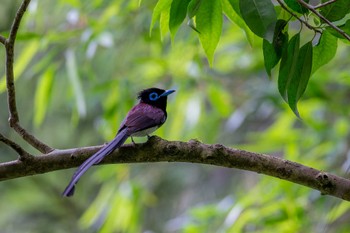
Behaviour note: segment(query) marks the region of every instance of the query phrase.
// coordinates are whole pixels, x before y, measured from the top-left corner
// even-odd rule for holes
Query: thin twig
[[[6,49],[6,69],[8,100],[9,110],[10,114],[10,118],[9,120],[11,126],[14,122],[18,122],[19,120],[16,104],[16,99],[14,83],[14,74],[13,70],[14,56],[14,47],[17,34],[20,23],[23,16],[30,2],[30,0],[24,0],[21,5],[17,12],[10,31],[9,37],[6,41],[5,43]]]
[[[27,152],[19,145],[11,140],[7,138],[3,135],[0,132],[0,141],[4,143],[10,147],[18,153],[22,161],[23,160],[30,158],[33,158],[33,156]]]
[[[322,33],[323,32],[309,24],[306,20],[302,20],[304,19],[298,17],[293,11],[289,10],[287,6],[285,5],[284,4],[281,0],[277,0],[277,1],[281,6],[284,10],[285,10],[295,18],[311,30],[312,30],[318,33]]]
[[[315,9],[321,8],[328,5],[337,1],[338,0],[332,0],[325,2],[313,7]]]
[[[39,151],[43,153],[47,153],[53,150],[53,149],[42,142],[35,137],[22,127],[19,123],[19,117],[17,109],[15,88],[14,81],[14,73],[13,69],[14,59],[14,47],[17,34],[21,20],[31,0],[23,0],[23,1],[16,14],[15,18],[11,27],[10,33],[8,39],[5,40],[6,54],[6,79],[8,98],[8,105],[10,117],[9,118],[9,123],[12,128],[25,140],[35,148],[39,150]]]
[[[349,41],[350,41],[350,36],[347,34],[342,30],[336,26],[330,21],[321,14],[311,5],[307,3],[302,0],[297,0],[299,3],[308,9],[316,15],[327,24],[339,33],[345,38]]]

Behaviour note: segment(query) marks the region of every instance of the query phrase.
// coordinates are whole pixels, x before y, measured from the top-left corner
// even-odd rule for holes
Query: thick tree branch
[[[9,123],[12,128],[25,140],[35,148],[43,153],[47,153],[53,150],[53,149],[42,142],[35,137],[22,127],[19,122],[19,117],[17,109],[15,88],[14,81],[14,73],[13,69],[14,59],[14,50],[15,42],[19,26],[22,18],[31,0],[23,0],[23,1],[17,12],[10,31],[9,38],[3,41],[4,37],[1,37],[6,49],[6,80],[8,97],[9,119]]]
[[[318,190],[325,195],[331,195],[345,200],[350,201],[350,180],[309,167],[277,157],[235,149],[228,148],[221,145],[207,145],[194,140],[188,142],[168,141],[155,137],[151,137],[147,143],[132,145],[125,145],[103,160],[100,164],[155,162],[187,162],[213,165],[231,168],[238,168],[264,174],[296,183]],[[21,177],[39,174],[75,167],[79,165],[87,158],[102,147],[88,147],[63,150],[56,150],[46,155],[38,156],[26,161],[13,161],[0,164],[0,180],[6,180]]]

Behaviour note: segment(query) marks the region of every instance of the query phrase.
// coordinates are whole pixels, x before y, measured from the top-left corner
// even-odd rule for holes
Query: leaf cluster
[[[270,78],[273,70],[279,63],[278,80],[278,89],[282,97],[289,105],[295,114],[300,118],[297,106],[307,87],[311,76],[322,66],[328,63],[335,55],[339,38],[345,41],[350,30],[350,2],[346,0],[331,1],[321,0],[317,6],[310,5],[308,0],[291,0],[279,1],[275,6],[271,0],[180,0],[159,0],[154,8],[151,27],[151,32],[158,18],[160,22],[162,37],[169,29],[173,40],[181,23],[186,21],[189,26],[195,30],[210,64],[213,65],[214,52],[219,42],[223,25],[223,15],[244,30],[248,41],[252,42],[253,34],[263,40],[263,52],[266,71]],[[295,32],[295,21],[300,22],[299,31]],[[305,26],[306,30],[302,30]]]

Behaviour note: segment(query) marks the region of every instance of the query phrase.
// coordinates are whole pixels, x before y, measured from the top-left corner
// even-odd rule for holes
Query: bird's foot
[[[131,139],[131,140],[134,146],[137,144],[135,142],[132,136]]]

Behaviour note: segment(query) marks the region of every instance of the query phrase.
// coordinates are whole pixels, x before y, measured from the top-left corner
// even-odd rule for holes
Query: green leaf
[[[85,117],[86,113],[86,105],[81,81],[78,74],[78,68],[76,64],[76,60],[74,51],[72,49],[68,49],[65,54],[66,60],[66,66],[69,80],[71,83],[75,97],[78,112],[79,116],[84,117]]]
[[[346,16],[345,15],[349,13],[350,9],[350,1],[348,0],[338,0],[321,8],[320,13],[329,20],[332,21],[336,21],[341,19]],[[329,1],[330,0],[322,0],[322,3]]]
[[[170,8],[172,0],[159,0],[156,5],[153,11],[151,24],[150,27],[150,34],[151,36],[152,30],[156,22],[160,17],[162,12],[169,8]]]
[[[287,90],[288,94],[288,103],[290,107],[297,116],[300,117],[298,111],[297,107],[297,103],[305,91],[309,80],[311,75],[312,65],[312,51],[313,49],[312,42],[310,41],[300,48],[299,52],[296,66],[293,72],[290,83]]]
[[[242,29],[243,29],[250,44],[251,45],[253,44],[254,36],[254,34],[249,28],[240,15],[238,4],[238,0],[222,0],[222,8],[224,13],[227,17],[230,20]],[[232,2],[236,1],[237,2],[236,5],[238,6],[233,5],[234,3]],[[238,12],[236,10],[237,8]]]
[[[49,101],[51,97],[51,93],[54,75],[55,72],[57,67],[55,65],[51,65],[43,74],[39,80],[35,94],[34,101],[34,125],[36,126],[40,126],[45,117]]]
[[[274,5],[272,4],[271,0],[240,0],[239,2],[240,12],[244,20],[250,29],[258,36],[272,42],[274,29],[277,18],[276,13],[274,9]]]
[[[189,4],[187,8],[187,15],[189,19],[193,18],[197,13],[202,1],[203,0],[191,0],[189,3]]]
[[[32,41],[27,43],[25,49],[23,49],[21,53],[16,56],[14,66],[14,81],[16,81],[22,74],[25,70],[28,65],[33,59],[33,58],[39,49],[40,44],[39,40],[34,40]],[[0,93],[2,93],[6,88],[6,79],[5,75],[1,78],[0,83]]]
[[[292,9],[292,10],[297,12],[301,14],[305,14],[308,13],[308,9],[303,6],[296,0],[284,0],[284,1],[288,7]],[[309,3],[309,0],[305,0],[306,3]]]
[[[287,101],[287,90],[289,86],[291,80],[293,76],[295,71],[295,67],[297,66],[297,62],[299,51],[300,38],[300,34],[298,33],[292,37],[288,44],[288,48],[287,49],[283,51],[281,61],[278,80],[278,88],[280,93],[283,98]]]
[[[243,20],[242,15],[240,12],[239,0],[228,0],[230,4],[236,13],[237,13]]]
[[[190,2],[190,0],[173,0],[171,4],[170,13],[169,26],[172,38],[173,40],[174,38],[176,33],[179,27],[184,20],[186,16],[187,10],[187,8]]]
[[[221,0],[202,0],[196,16],[196,24],[200,41],[208,59],[211,66],[213,61],[214,52],[216,48],[220,38],[222,29],[222,15]]]
[[[314,73],[317,69],[326,64],[335,56],[337,49],[337,38],[332,35],[331,33],[326,30],[322,32],[322,34],[318,43],[314,48],[313,51],[313,62],[312,73]]]
[[[166,35],[169,30],[169,20],[170,14],[170,10],[169,8],[161,12],[160,19],[160,27],[161,39],[162,41],[165,35]]]
[[[273,41],[273,43],[271,43],[264,39],[263,42],[263,48],[264,62],[265,68],[269,76],[271,77],[271,71],[278,63],[282,55],[282,50],[287,49],[288,43],[288,34],[287,32],[283,32],[286,25],[287,25],[287,21],[283,20],[278,20],[276,24]]]
[[[271,71],[278,63],[280,59],[280,57],[278,57],[272,44],[266,40],[264,38],[263,40],[263,49],[264,63],[265,69],[270,78],[271,76]]]
[[[336,37],[341,39],[345,39],[346,38],[334,29],[328,26],[326,28],[326,31],[330,32],[332,35]],[[350,20],[347,20],[344,25],[338,26],[338,27],[343,30],[346,34],[350,35]]]

